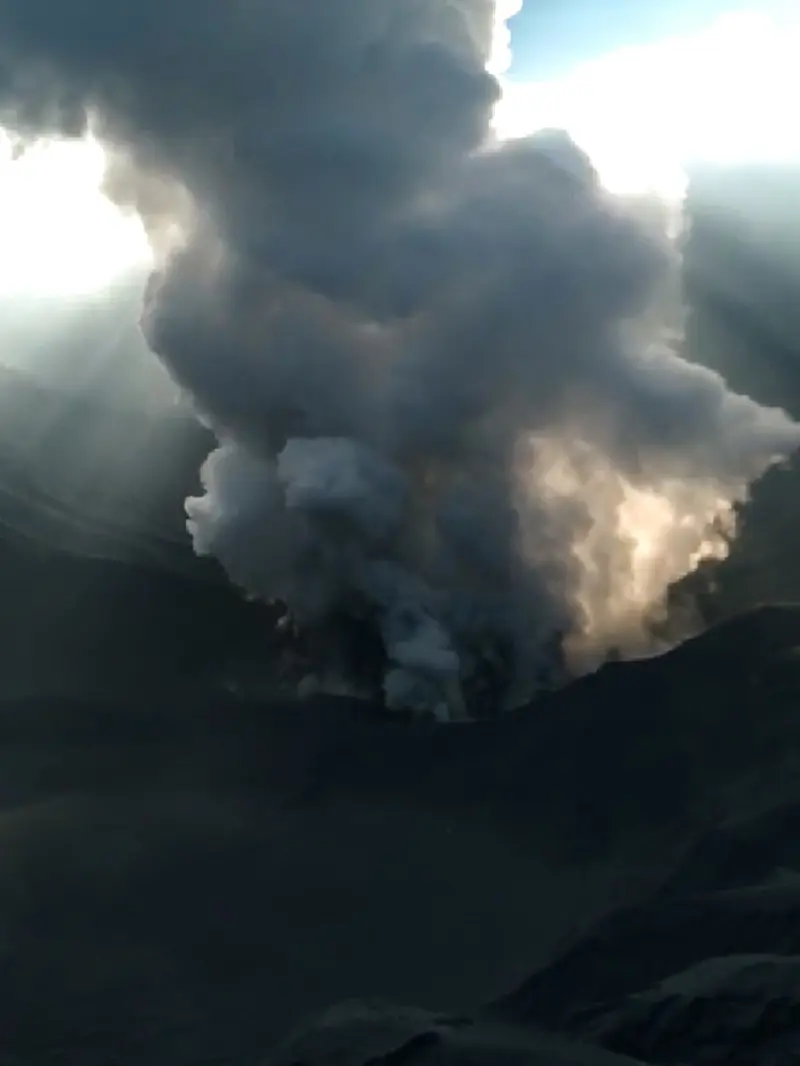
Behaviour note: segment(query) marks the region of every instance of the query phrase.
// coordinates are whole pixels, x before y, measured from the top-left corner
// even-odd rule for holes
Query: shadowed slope
[[[349,996],[379,995],[447,1010],[495,996],[551,957],[560,942],[615,906],[649,897],[665,882],[707,827],[731,812],[752,809],[800,749],[793,688],[800,678],[772,655],[797,641],[800,614],[785,607],[752,614],[661,659],[610,667],[538,705],[494,722],[443,728],[384,716],[357,702],[330,699],[264,704],[186,685],[170,697],[118,694],[116,701],[43,699],[5,703],[0,711],[0,815],[1,966],[18,975],[6,999],[9,1049],[47,1061],[85,1062],[96,995],[110,996],[103,1048],[124,1047],[127,1062],[196,1062],[200,1049],[242,1060],[260,1051],[304,1013]]]

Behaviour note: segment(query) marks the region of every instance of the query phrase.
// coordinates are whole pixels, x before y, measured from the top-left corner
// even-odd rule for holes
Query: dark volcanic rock
[[[569,1029],[585,1011],[641,992],[709,959],[732,955],[770,954],[791,956],[800,954],[800,877],[789,877],[767,885],[669,901],[657,900],[618,913],[605,920],[556,961],[537,974],[500,1005],[500,1014],[528,1023]]]
[[[231,659],[262,651],[266,663],[273,638],[274,618],[267,609],[244,601],[237,593],[220,582],[205,581],[150,566],[57,553],[33,541],[8,535],[0,539],[0,634],[0,667],[3,679],[2,699],[50,696],[54,698],[102,699],[124,702],[153,691],[223,675]]]
[[[709,959],[664,981],[654,988],[625,998],[621,1003],[589,1009],[573,1028],[583,1031],[585,1040],[659,1064],[691,1063],[695,1066],[792,1066],[800,1060],[800,958],[791,956],[753,955],[734,955]]]
[[[550,1035],[487,1024],[476,1019],[443,1016],[419,1009],[360,1001],[342,1004],[307,1022],[267,1059],[264,1066],[636,1066],[635,1060],[570,1040],[556,1038]]]
[[[724,821],[697,842],[673,875],[663,884],[662,893],[667,897],[694,895],[724,889],[735,889],[767,883],[791,870],[800,870],[800,803],[793,801],[780,802],[777,795],[773,800],[776,805]]]
[[[791,802],[725,822],[697,841],[673,875],[652,898],[609,916],[492,1009],[489,1014],[523,1026],[543,1026],[648,1062],[700,1066],[791,1066],[800,1058],[800,880],[796,831],[797,802]]]
[[[764,789],[785,775],[786,804],[800,799],[790,761],[800,746],[793,696],[767,698],[773,648],[792,646],[798,632],[798,614],[787,608],[741,618],[727,633],[736,653],[728,659],[714,634],[660,659],[608,668],[532,708],[494,721],[452,728],[388,717],[356,701],[319,698],[303,701],[242,699],[201,682],[94,699],[6,701],[0,708],[0,972],[16,974],[6,1048],[25,1058],[48,1039],[40,1061],[80,1062],[94,1032],[90,1003],[118,996],[126,1009],[107,1013],[127,1063],[251,1061],[304,1016],[343,998],[380,997],[438,1012],[462,1011],[501,994],[538,968],[534,1008],[515,1007],[515,1028],[559,1022],[587,1004],[623,1000],[716,953],[800,953],[796,892],[778,884],[757,895],[744,890],[700,895],[667,890],[695,859],[698,842],[728,818],[754,816]],[[136,649],[141,668],[159,651],[152,632]],[[168,604],[150,588],[153,633]],[[147,1023],[156,997],[173,1021]],[[474,1062],[458,1036],[459,1050],[445,1061]],[[131,974],[124,991],[109,978],[115,972]],[[198,599],[196,630],[205,617]]]

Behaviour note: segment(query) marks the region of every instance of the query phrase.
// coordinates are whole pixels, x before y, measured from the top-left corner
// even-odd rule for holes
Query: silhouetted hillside
[[[0,367],[0,544],[4,533],[38,541],[59,551],[153,565],[201,574],[203,570],[192,554],[185,529],[184,498],[198,487],[198,470],[213,440],[186,412],[145,411],[94,394],[61,390],[35,376]]]
[[[203,682],[142,694],[121,685],[114,697],[7,700],[0,705],[1,971],[12,974],[0,1012],[5,1051],[27,1063],[174,1063],[270,1061],[269,1048],[313,1012],[345,999],[389,1001],[473,1019],[473,1031],[451,1019],[445,1058],[427,1058],[438,1041],[415,1042],[402,1062],[538,1062],[493,1055],[514,1040],[546,1062],[604,1062],[588,1052],[628,1031],[629,997],[721,953],[790,956],[797,951],[797,880],[771,888],[778,868],[796,861],[792,814],[799,802],[798,611],[787,607],[749,615],[658,660],[611,666],[536,707],[485,724],[447,727],[389,717],[354,701],[319,698],[303,702],[240,700]],[[364,1037],[348,1040],[344,1062],[367,1063],[395,1049],[397,1010],[391,1009],[376,1051],[359,1057]],[[640,1061],[686,1063],[680,1016],[674,1037],[680,1056],[637,1054]],[[312,1064],[332,1061],[324,1033],[316,1055],[277,1060]],[[725,1009],[733,1032],[748,1022],[726,1007],[723,988],[710,1017]],[[136,651],[144,671],[159,649],[144,642]],[[735,844],[757,833],[763,850]],[[503,1004],[483,1015],[477,1007],[490,999]],[[765,890],[742,895],[742,884],[766,885]],[[728,855],[710,879],[708,863]]]

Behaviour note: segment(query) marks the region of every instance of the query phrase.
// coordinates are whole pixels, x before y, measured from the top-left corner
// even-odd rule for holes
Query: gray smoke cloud
[[[144,335],[220,440],[203,469],[204,496],[186,502],[196,551],[217,556],[233,581],[255,597],[286,603],[295,624],[314,632],[346,618],[379,635],[385,655],[383,689],[387,705],[461,716],[489,695],[511,705],[534,692],[561,657],[574,669],[587,668],[613,647],[634,651],[647,641],[647,621],[671,584],[709,554],[724,554],[734,510],[755,477],[800,445],[800,429],[783,413],[729,392],[720,376],[683,360],[674,348],[676,251],[635,209],[605,193],[588,158],[557,130],[498,145],[488,131],[501,86],[487,70],[501,14],[492,0],[125,0],[0,0],[0,120],[25,136],[94,134],[110,149],[110,192],[143,214],[161,261],[146,293]]]

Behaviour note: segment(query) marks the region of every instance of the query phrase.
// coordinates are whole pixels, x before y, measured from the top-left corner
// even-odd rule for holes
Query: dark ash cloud
[[[345,616],[381,637],[386,659],[384,691],[388,704],[458,714],[499,685],[507,703],[535,690],[559,647],[576,669],[615,645],[641,647],[648,612],[662,601],[667,587],[706,554],[723,552],[733,503],[745,497],[750,481],[800,444],[800,431],[787,416],[729,392],[720,377],[683,361],[669,345],[677,254],[632,208],[604,192],[590,163],[565,136],[551,130],[512,144],[492,144],[487,131],[500,84],[486,72],[497,15],[491,0],[260,0],[102,3],[98,0],[0,0],[0,118],[27,136],[93,132],[112,150],[111,190],[142,213],[162,258],[145,296],[144,334],[221,441],[204,468],[205,496],[186,502],[196,549],[218,556],[232,579],[257,597],[283,600],[299,625],[315,631]]]

